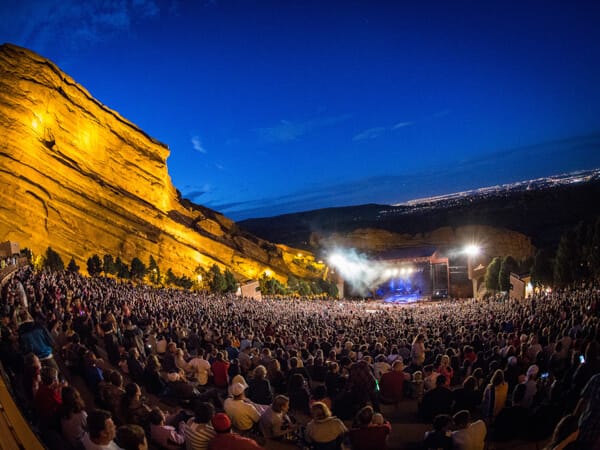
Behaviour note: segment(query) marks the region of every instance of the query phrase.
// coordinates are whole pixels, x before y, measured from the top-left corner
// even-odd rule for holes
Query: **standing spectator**
[[[425,393],[421,406],[421,415],[424,421],[431,423],[434,417],[440,414],[449,414],[451,411],[453,399],[452,391],[445,386],[446,381],[444,375],[437,376],[437,386],[433,389]]]
[[[591,378],[582,391],[580,399],[576,409],[575,415],[579,415],[579,426],[580,434],[576,442],[584,448],[596,449],[600,447],[600,374],[596,374]]]
[[[491,424],[505,406],[508,392],[508,385],[504,380],[504,374],[502,370],[498,369],[494,373],[490,382],[484,391],[483,395],[482,408],[483,417],[489,425]]]
[[[18,312],[18,320],[20,324],[18,328],[19,347],[21,352],[25,354],[32,352],[38,357],[43,366],[48,366],[53,367],[58,371],[58,366],[54,360],[53,351],[54,341],[47,329],[42,325],[35,323],[33,319],[26,309],[24,309]]]
[[[424,341],[425,343],[425,336],[422,334],[418,334],[413,341],[411,348],[411,353],[410,353],[412,365],[416,368],[422,368],[425,360],[426,351]]]
[[[213,382],[217,388],[226,388],[228,383],[228,371],[230,364],[229,362],[225,360],[224,352],[217,352],[216,359],[212,364],[211,369],[213,376]]]
[[[458,388],[453,391],[453,397],[454,401],[453,412],[457,412],[461,410],[468,410],[474,413],[481,402],[481,393],[477,388],[477,380],[472,376],[468,376],[463,382],[462,387]]]

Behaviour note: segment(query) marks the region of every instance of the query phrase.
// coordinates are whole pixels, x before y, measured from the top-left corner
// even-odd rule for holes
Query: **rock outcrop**
[[[152,255],[162,268],[171,268],[177,274],[190,276],[198,266],[208,267],[215,263],[234,272],[241,279],[255,279],[267,270],[283,280],[290,273],[302,277],[315,275],[300,264],[292,264],[296,250],[272,244],[242,231],[230,220],[216,212],[182,199],[172,183],[166,165],[169,149],[99,101],[51,62],[28,50],[5,43],[0,49],[0,240],[14,240],[40,254],[49,244],[67,261],[72,255],[82,267],[92,254],[120,256],[126,263],[136,256],[146,263]]]
[[[470,225],[453,228],[449,227],[441,227],[430,232],[414,234],[396,233],[387,230],[368,228],[357,229],[347,233],[333,233],[324,235],[315,233],[311,236],[311,243],[316,247],[332,248],[339,247],[351,247],[361,252],[376,254],[391,249],[430,246],[449,252],[456,251],[469,244],[477,244],[489,256],[503,256],[510,255],[518,259],[523,259],[534,255],[535,249],[530,238],[518,232],[501,228],[481,225]]]

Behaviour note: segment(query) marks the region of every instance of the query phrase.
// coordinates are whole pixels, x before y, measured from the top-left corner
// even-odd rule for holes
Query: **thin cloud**
[[[352,140],[356,142],[360,141],[376,139],[386,133],[390,131],[394,131],[402,128],[414,125],[416,123],[413,121],[402,121],[404,122],[399,122],[390,127],[386,126],[380,126],[367,129],[353,136]]]
[[[98,42],[107,41],[126,33],[131,33],[133,22],[140,19],[153,19],[159,17],[160,9],[155,0],[88,0],[84,1],[74,0],[26,0],[17,2],[0,2],[0,16],[6,19],[0,25],[0,35],[12,36],[15,44],[27,47],[44,54],[49,48],[56,47],[67,50],[80,50]]]
[[[400,122],[391,127],[392,130],[396,130],[401,128],[413,125],[415,123],[412,121],[407,121],[403,122]]]
[[[206,154],[207,152],[202,143],[199,137],[200,136],[192,136],[191,141],[193,149],[201,153]]]
[[[363,132],[359,133],[353,137],[353,141],[357,141],[368,140],[377,138],[383,134],[386,130],[386,128],[384,127],[375,127],[363,131]]]
[[[348,113],[343,115],[326,117],[319,117],[303,121],[296,121],[282,120],[276,125],[269,127],[260,128],[256,130],[261,141],[270,143],[294,141],[304,136],[312,133],[319,129],[331,126],[349,119],[351,117]]]

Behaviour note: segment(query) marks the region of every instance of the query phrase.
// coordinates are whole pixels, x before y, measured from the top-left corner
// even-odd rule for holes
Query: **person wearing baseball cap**
[[[264,450],[264,447],[260,446],[257,442],[251,439],[232,432],[232,422],[228,415],[224,413],[216,413],[211,420],[211,424],[217,435],[211,439],[208,445],[208,450]]]
[[[230,388],[232,398],[227,398],[224,402],[224,410],[231,419],[234,427],[241,432],[249,431],[260,421],[261,414],[255,405],[245,397],[245,388],[243,384],[239,383],[233,383]]]

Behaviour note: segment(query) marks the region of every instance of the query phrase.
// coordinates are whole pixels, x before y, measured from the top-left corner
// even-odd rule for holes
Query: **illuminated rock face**
[[[147,263],[151,254],[163,269],[171,267],[176,274],[191,276],[197,266],[208,267],[214,263],[231,270],[242,279],[255,279],[268,268],[280,279],[291,273],[301,277],[310,275],[297,265],[289,264],[296,251],[282,246],[277,246],[240,231],[233,222],[216,212],[180,199],[167,171],[168,148],[95,99],[83,88],[51,62],[28,50],[4,44],[0,49],[0,230],[0,240],[12,240],[41,254],[49,244],[67,261],[72,255],[82,268],[91,254],[120,256],[126,263],[136,256]]]
[[[469,225],[455,228],[443,227],[430,232],[413,235],[395,233],[378,229],[358,229],[346,234],[338,234],[334,233],[324,236],[313,235],[311,241],[316,245],[328,247],[343,246],[350,246],[360,251],[377,253],[392,248],[406,248],[424,246],[432,246],[440,249],[453,250],[461,250],[465,245],[473,243],[477,245],[489,256],[503,256],[510,255],[518,259],[522,259],[534,255],[535,251],[530,238],[520,233],[506,229],[480,225]]]

